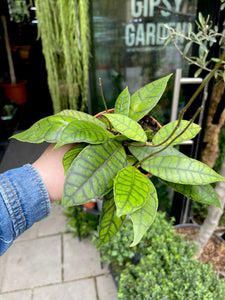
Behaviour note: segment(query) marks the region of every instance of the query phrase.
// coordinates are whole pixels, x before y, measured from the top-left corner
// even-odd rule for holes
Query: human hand
[[[62,160],[64,155],[73,145],[65,145],[53,151],[55,144],[51,144],[37,160],[32,164],[36,169],[39,173],[44,183],[49,195],[51,201],[58,201],[62,199],[63,191],[63,186],[65,178],[63,165]]]

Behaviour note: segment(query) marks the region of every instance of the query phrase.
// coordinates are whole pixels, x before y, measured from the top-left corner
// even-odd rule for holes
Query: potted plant
[[[1,82],[0,85],[4,88],[5,94],[8,99],[9,100],[14,102],[17,104],[24,104],[27,100],[26,86],[27,80],[18,81],[16,78],[14,65],[10,46],[9,38],[8,34],[7,23],[5,15],[1,15],[1,21],[3,26],[5,43],[6,50],[9,68],[10,81]]]
[[[9,120],[13,119],[14,116],[17,110],[17,108],[11,103],[9,104],[5,104],[2,109],[1,114],[1,120]]]
[[[14,22],[19,23],[23,22],[29,19],[30,15],[29,10],[29,5],[27,5],[26,1],[22,0],[14,0],[11,4],[11,11],[12,17],[14,21]]]
[[[24,132],[14,135],[14,138],[24,142],[39,143],[43,142],[56,143],[55,148],[68,144],[78,143],[65,154],[63,161],[66,176],[62,203],[65,207],[84,204],[95,198],[104,197],[103,206],[100,218],[98,247],[109,240],[119,229],[127,215],[132,219],[134,233],[134,239],[131,246],[137,245],[154,220],[157,212],[158,203],[157,192],[149,177],[144,174],[150,173],[160,178],[173,188],[196,201],[219,206],[219,200],[210,184],[211,182],[224,181],[225,179],[206,165],[196,160],[189,158],[177,150],[173,146],[196,136],[200,130],[199,125],[192,123],[200,110],[198,110],[190,121],[182,120],[185,111],[194,100],[197,93],[191,98],[189,103],[182,111],[178,120],[170,123],[155,131],[150,128],[142,128],[141,124],[150,122],[148,115],[161,98],[171,74],[146,85],[131,96],[127,87],[116,100],[114,112],[108,112],[107,107],[100,119],[82,112],[71,110],[65,110],[59,113],[40,120]],[[198,89],[198,93],[212,77],[209,76]],[[218,62],[212,74],[219,68],[221,62]]]

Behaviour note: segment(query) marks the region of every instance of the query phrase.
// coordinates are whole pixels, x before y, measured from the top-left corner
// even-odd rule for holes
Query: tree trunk
[[[225,203],[225,182],[223,181],[217,183],[215,189],[216,194],[217,194],[221,204],[221,208],[220,208],[213,206],[209,206],[208,213],[206,218],[203,224],[200,229],[199,233],[195,235],[195,241],[198,245],[199,249],[198,256],[201,254],[205,246],[218,225],[221,217],[222,216]],[[224,160],[221,168],[220,175],[225,177],[225,158]]]

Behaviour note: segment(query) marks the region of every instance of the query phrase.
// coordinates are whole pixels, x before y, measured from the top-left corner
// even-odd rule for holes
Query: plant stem
[[[129,144],[136,147],[142,147],[146,146],[151,147],[158,147],[162,145],[170,139],[175,133],[179,127],[184,114],[207,84],[214,76],[217,70],[219,69],[225,58],[225,51],[224,51],[221,56],[219,60],[216,64],[213,69],[208,76],[205,77],[205,78],[190,99],[186,105],[180,112],[177,124],[176,125],[172,132],[165,140],[160,143],[156,145],[151,144],[147,142],[143,145],[137,145]],[[145,160],[154,155],[164,150],[169,145],[178,137],[185,132],[190,125],[187,125],[182,132],[178,135],[165,147],[158,151],[153,153],[148,157],[143,160]],[[190,120],[191,124],[197,116],[202,108],[201,106],[196,112],[192,119]],[[139,163],[136,165],[139,165],[140,161]]]
[[[176,136],[172,139],[169,143],[159,150],[155,152],[153,152],[148,156],[143,159],[136,164],[135,167],[139,168],[144,161],[157,154],[163,151],[167,148],[179,137],[187,130],[194,121],[200,112],[203,108],[203,106],[202,106],[200,107],[199,107],[197,111],[196,111],[194,115],[185,128]],[[166,141],[168,140],[167,138]]]
[[[161,145],[170,139],[174,134],[179,127],[184,114],[201,92],[209,81],[213,78],[217,70],[219,69],[225,58],[225,51],[224,51],[221,56],[219,60],[216,64],[213,69],[204,79],[201,84],[197,89],[188,102],[185,107],[181,110],[179,115],[178,122],[174,129],[170,135],[166,140],[161,143],[157,145],[154,145],[154,147],[157,147]]]
[[[173,41],[175,47],[178,51],[181,56],[184,56],[182,57],[191,63],[191,64],[195,65],[200,68],[209,72],[211,72],[211,69],[210,69],[199,64],[193,60],[183,54],[183,53],[175,41]]]
[[[200,93],[204,88],[207,83],[213,78],[216,72],[220,67],[223,62],[223,61],[225,58],[225,51],[224,51],[221,56],[219,60],[216,64],[211,72],[206,76],[201,84],[197,89],[189,101],[186,105],[181,111],[179,116],[179,120],[178,121],[180,122],[184,114],[194,101]]]
[[[108,113],[108,110],[104,96],[102,88],[101,79],[100,77],[99,79],[99,83],[100,91],[103,103],[104,104],[106,113]]]

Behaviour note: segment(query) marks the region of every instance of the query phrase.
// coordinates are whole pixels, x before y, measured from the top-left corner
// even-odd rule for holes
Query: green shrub
[[[194,243],[186,241],[182,236],[175,234],[172,224],[167,223],[167,229],[164,222],[162,226],[158,221],[154,229],[147,234],[150,235],[149,245],[145,251],[145,255],[141,258],[139,265],[128,264],[120,276],[118,296],[119,300],[146,300],[151,299],[158,300],[196,300],[201,299],[224,300],[225,290],[225,281],[217,279],[211,265],[207,265],[200,262],[193,258],[196,252],[196,247]]]
[[[180,255],[178,251],[172,255],[167,249],[154,249],[150,248],[151,253],[141,259],[140,264],[135,266],[131,264],[122,272],[120,279],[118,296],[119,300],[148,300],[152,299],[157,300],[201,300],[205,299],[210,300],[224,300],[225,290],[225,281],[217,279],[215,274],[210,265],[204,264],[198,261],[185,256]]]
[[[71,232],[74,236],[78,236],[78,223],[79,221],[80,235],[82,239],[89,237],[93,234],[97,234],[98,220],[98,216],[89,213],[84,211],[83,209],[79,207],[74,206],[68,208],[64,211],[64,215],[68,218],[68,221],[66,225],[67,229],[67,232]]]
[[[174,233],[173,221],[168,222],[165,218],[165,213],[159,212],[155,221],[142,240],[136,247],[129,247],[132,241],[132,227],[131,220],[126,219],[120,231],[106,244],[100,248],[102,260],[106,260],[113,265],[117,264],[122,267],[120,276],[118,296],[120,300],[204,300],[224,300],[225,290],[225,281],[217,279],[211,265],[204,264],[194,259],[197,248],[195,244],[191,242],[187,242],[184,237]],[[134,265],[132,261],[133,254],[138,254],[142,257],[138,264]],[[126,234],[130,231],[130,235]]]
[[[102,245],[100,249],[101,253],[101,261],[107,261],[112,264],[117,264],[123,266],[128,262],[130,262],[135,255],[147,255],[149,252],[149,246],[154,242],[159,244],[166,249],[171,252],[171,255],[179,249],[181,255],[185,255],[189,257],[193,256],[196,248],[194,244],[188,245],[184,241],[182,237],[174,234],[173,219],[169,223],[165,217],[165,213],[159,212],[158,211],[156,219],[139,244],[135,247],[130,247],[133,237],[131,220],[127,219],[124,222],[121,229],[114,237],[109,240],[107,244]]]

